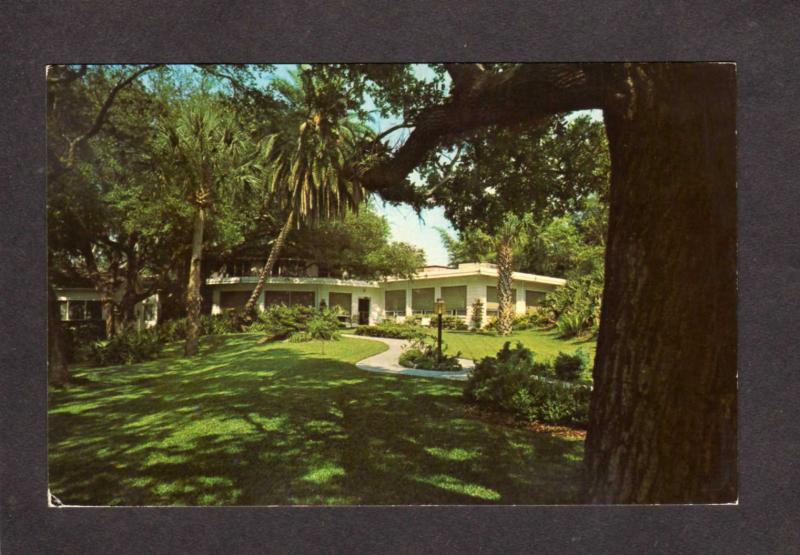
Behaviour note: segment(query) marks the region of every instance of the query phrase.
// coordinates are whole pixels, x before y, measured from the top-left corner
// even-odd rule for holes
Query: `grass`
[[[443,330],[443,341],[446,345],[449,353],[461,352],[463,357],[478,360],[487,356],[495,356],[506,341],[511,341],[512,347],[518,340],[534,352],[538,360],[554,359],[561,351],[571,353],[580,348],[589,354],[593,362],[596,346],[596,340],[577,339],[563,340],[558,338],[558,333],[554,330],[527,329],[529,330],[514,331],[511,336],[503,337],[499,336],[492,332],[478,332]]]
[[[74,369],[76,385],[51,391],[49,418],[49,477],[51,490],[66,504],[121,505],[410,504],[506,504],[575,502],[581,474],[582,441],[497,425],[470,417],[460,398],[463,384],[437,380],[372,374],[358,370],[351,364],[386,348],[378,342],[356,339],[328,343],[322,356],[319,342],[257,345],[257,336],[243,334],[205,338],[199,359],[178,359],[177,348],[166,358],[139,365]]]

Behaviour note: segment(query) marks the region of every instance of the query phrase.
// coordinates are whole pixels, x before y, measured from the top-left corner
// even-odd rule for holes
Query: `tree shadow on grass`
[[[463,385],[428,379],[378,375],[360,371],[344,360],[358,360],[375,352],[369,341],[349,340],[330,344],[324,357],[310,344],[256,345],[253,336],[227,336],[224,343],[204,349],[202,358],[161,360],[139,365],[84,370],[88,383],[52,392],[49,425],[50,486],[53,492],[67,504],[124,505],[177,505],[562,503],[575,502],[583,451],[581,442],[492,425],[464,416],[460,397]]]

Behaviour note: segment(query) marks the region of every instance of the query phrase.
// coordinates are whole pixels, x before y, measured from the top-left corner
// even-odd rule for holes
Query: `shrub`
[[[442,316],[442,325],[443,329],[454,330],[467,330],[469,327],[466,321],[457,316],[451,315]],[[429,328],[438,328],[438,317],[434,315],[430,320]]]
[[[201,336],[208,335],[216,335],[233,333],[237,333],[242,331],[235,313],[231,311],[218,315],[201,315],[199,321],[199,332]],[[166,343],[180,341],[186,339],[186,318],[169,320],[159,323],[154,330],[162,342]]]
[[[96,366],[104,366],[116,364],[129,364],[156,359],[163,349],[163,343],[158,334],[150,331],[138,332],[130,331],[114,337],[109,340],[100,340],[91,344],[87,353],[89,362]]]
[[[556,328],[561,338],[570,338],[579,335],[585,328],[584,317],[580,314],[572,312],[568,312],[560,315],[556,322]]]
[[[560,379],[567,381],[576,381],[581,378],[589,363],[589,357],[582,349],[578,349],[574,354],[559,352],[554,362],[555,375]]]
[[[436,342],[430,337],[426,336],[415,339],[403,351],[399,359],[399,364],[406,367],[443,371],[457,371],[462,369],[461,365],[458,359],[461,353],[459,352],[454,355],[448,355],[446,345],[442,343],[442,356],[440,362],[438,359]]]
[[[288,337],[288,341],[292,343],[310,342],[314,338],[307,332],[303,331],[299,331],[294,333]]]
[[[234,333],[238,333],[242,331],[239,321],[239,319],[234,311],[228,311],[218,315],[201,315],[200,320],[200,331],[201,335],[218,335]]]
[[[480,403],[510,413],[527,420],[538,420],[549,423],[558,423],[585,426],[588,422],[588,405],[591,388],[587,386],[570,384],[546,377],[552,372],[546,363],[536,363],[534,353],[518,342],[514,348],[510,348],[510,342],[506,342],[496,357],[486,357],[477,364],[468,381],[464,394],[467,401]]]
[[[559,288],[545,296],[544,306],[540,318],[541,322],[557,326],[559,333],[562,337],[573,337],[579,335],[595,334],[599,327],[600,310],[603,285],[603,277],[602,266],[598,266],[590,273],[569,279],[565,287]]]
[[[105,338],[105,322],[61,322],[64,330],[65,340],[66,356],[67,362],[84,362],[89,360],[89,352],[91,345],[95,342]]]
[[[357,335],[373,337],[379,337],[399,339],[416,339],[426,334],[416,326],[405,324],[399,324],[388,322],[384,322],[374,326],[368,326],[364,325],[356,327],[354,333]]]
[[[480,298],[476,298],[471,306],[472,310],[470,322],[473,329],[481,329],[483,322],[483,318],[484,304]]]
[[[312,320],[324,321],[326,327],[336,330],[340,327],[337,316],[338,311],[325,308],[321,309],[303,306],[296,306],[288,307],[284,305],[276,305],[268,307],[258,315],[258,319],[247,330],[265,334],[265,341],[273,341],[288,338],[300,332],[308,332],[310,323]],[[323,325],[318,323],[317,326]]]
[[[157,325],[155,331],[164,343],[184,340],[186,336],[186,319],[184,318],[179,319],[167,320]]]

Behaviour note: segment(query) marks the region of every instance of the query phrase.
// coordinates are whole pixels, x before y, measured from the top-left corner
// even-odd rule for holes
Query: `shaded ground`
[[[462,384],[412,377],[396,377],[362,372],[350,364],[385,348],[379,343],[349,338],[327,345],[323,356],[318,343],[257,345],[255,335],[236,335],[204,340],[201,359],[169,358],[139,365],[76,370],[78,385],[51,392],[49,422],[50,488],[65,504],[126,505],[392,504],[573,503],[580,479],[582,441],[483,422],[467,414],[460,398]]]

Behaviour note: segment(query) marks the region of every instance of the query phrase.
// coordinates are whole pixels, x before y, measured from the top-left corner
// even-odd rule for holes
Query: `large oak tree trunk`
[[[509,241],[501,241],[497,249],[498,285],[498,313],[497,330],[500,335],[506,336],[512,333],[514,314],[515,308],[512,301],[513,297],[512,285],[513,271],[513,249]]]
[[[264,287],[267,279],[271,276],[273,268],[283,247],[294,220],[294,211],[289,213],[286,221],[272,247],[269,255],[259,275],[258,280],[254,289],[244,308],[244,316],[251,318],[255,315],[256,302]]]
[[[61,324],[57,300],[55,293],[52,286],[48,286],[48,372],[49,382],[54,385],[61,386],[66,385],[69,379],[69,373],[66,350],[66,340],[63,328]]]
[[[605,284],[586,452],[589,497],[593,502],[646,503],[731,502],[737,498],[736,280],[735,71],[730,64],[644,64],[627,66],[625,98],[604,111],[612,161],[612,179]]]
[[[199,352],[200,318],[202,300],[201,291],[201,271],[202,249],[205,219],[205,209],[202,204],[196,205],[193,226],[193,235],[187,294],[187,311],[186,336],[184,350],[185,356],[189,357],[196,356]]]

